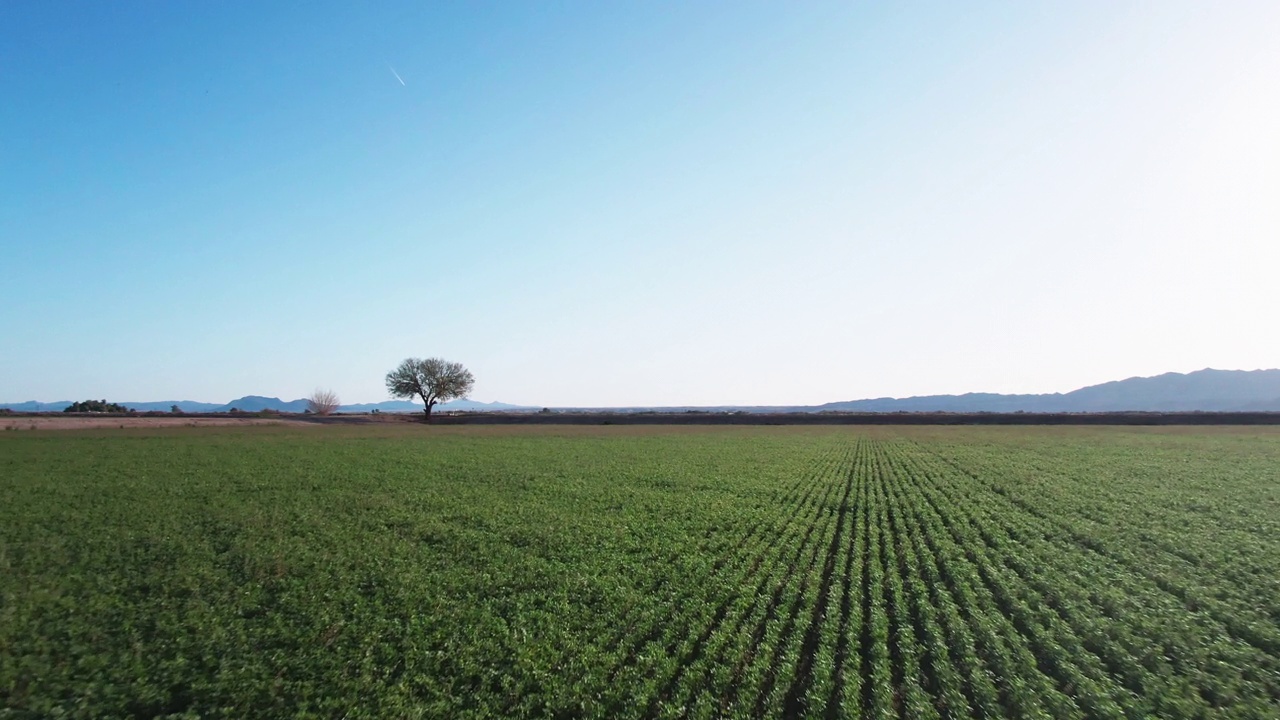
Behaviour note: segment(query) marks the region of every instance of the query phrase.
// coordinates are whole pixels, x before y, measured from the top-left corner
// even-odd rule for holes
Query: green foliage
[[[412,400],[415,396],[423,399],[425,416],[429,419],[433,407],[439,403],[465,397],[474,387],[474,376],[459,363],[446,361],[439,358],[408,358],[386,375],[385,382],[388,392],[392,397]]]
[[[86,401],[76,402],[64,409],[64,412],[73,413],[127,413],[131,411],[128,408],[114,403],[109,403],[104,400],[84,400]]]
[[[183,429],[2,435],[0,448],[0,716],[31,717],[501,717],[1268,718],[1280,716],[1280,541],[1274,468],[1280,467],[1280,433],[1272,429],[469,427],[387,425],[364,427]]]

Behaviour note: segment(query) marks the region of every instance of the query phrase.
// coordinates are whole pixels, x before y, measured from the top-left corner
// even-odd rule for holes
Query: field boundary
[[[1024,413],[747,413],[743,412],[619,413],[510,413],[440,413],[432,416],[432,425],[661,425],[684,426],[719,425],[750,426],[839,426],[931,426],[1280,426],[1280,412],[1216,412]],[[0,416],[0,428],[11,430],[108,428],[114,427],[225,426],[260,424],[318,425],[357,425],[424,424],[420,413],[341,414],[326,416],[286,413],[191,413],[187,414],[151,413],[85,413],[7,413]]]

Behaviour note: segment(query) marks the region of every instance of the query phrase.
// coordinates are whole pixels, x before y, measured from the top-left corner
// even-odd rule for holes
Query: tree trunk
[[[425,422],[429,423],[431,420],[431,414],[433,403],[426,403],[424,408]]]

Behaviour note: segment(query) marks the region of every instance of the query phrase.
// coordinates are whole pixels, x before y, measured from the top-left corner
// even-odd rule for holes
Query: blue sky
[[[0,399],[226,400],[249,393],[298,398],[323,385],[351,403],[384,400],[383,375],[408,355],[461,361],[477,375],[474,398],[539,405],[784,404],[964,391],[1051,392],[1134,375],[1212,368],[1278,367],[1280,288],[1280,4],[1177,2],[941,3],[0,3],[0,255],[6,302],[0,305]]]

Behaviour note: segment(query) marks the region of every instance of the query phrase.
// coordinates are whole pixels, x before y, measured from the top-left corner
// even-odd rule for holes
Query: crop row
[[[1270,717],[1280,708],[1280,662],[1267,640],[1277,628],[1256,610],[1233,606],[1229,594],[1188,602],[1195,591],[1175,589],[1195,579],[1161,580],[1162,564],[1143,565],[1140,558],[1084,536],[1070,515],[1058,516],[1029,498],[1013,499],[1001,486],[1014,464],[965,467],[918,442],[857,439],[842,468],[815,473],[815,482],[828,484],[812,507],[780,505],[776,537],[748,555],[750,571],[741,577],[703,577],[696,586],[731,588],[728,600],[697,613],[676,613],[666,636],[673,680],[653,697],[648,714],[678,716],[988,718]],[[1113,522],[1121,524],[1127,507],[1115,504]],[[815,495],[813,484],[805,484],[806,499]]]

